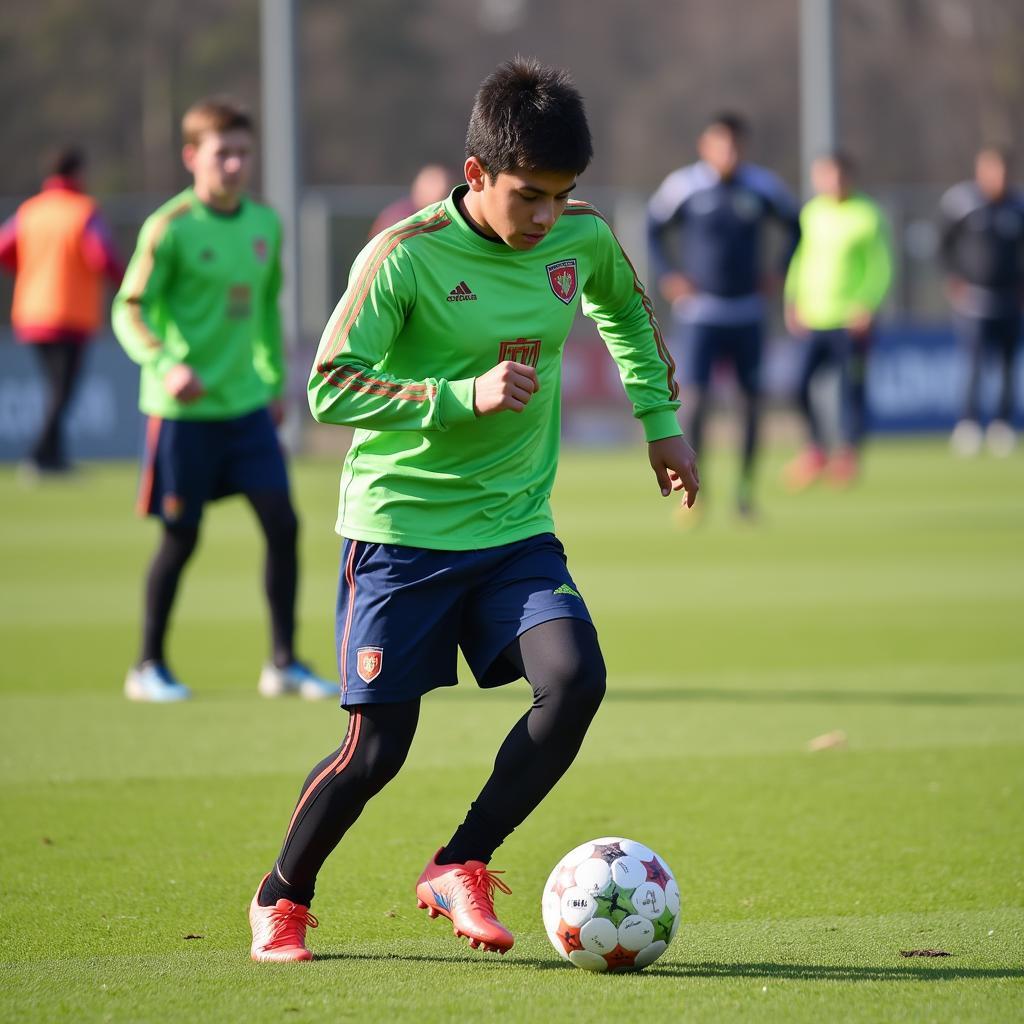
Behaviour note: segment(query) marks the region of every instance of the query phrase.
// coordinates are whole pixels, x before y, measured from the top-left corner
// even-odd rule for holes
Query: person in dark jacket
[[[950,440],[955,453],[965,456],[977,455],[985,441],[994,455],[1006,456],[1014,449],[1016,437],[1012,424],[1014,405],[1014,364],[1020,338],[1022,301],[1024,297],[1024,194],[1010,184],[1010,158],[1006,149],[987,145],[976,155],[974,179],[954,185],[941,199],[942,228],[941,255],[957,332],[968,354],[969,366],[964,408]],[[983,369],[992,356],[998,363],[1001,381],[996,411],[983,432],[980,394]]]
[[[648,236],[652,273],[665,300],[671,303],[690,384],[694,392],[687,431],[692,446],[700,452],[709,401],[709,386],[715,364],[730,363],[745,401],[741,470],[736,507],[743,517],[753,514],[753,481],[760,399],[760,374],[765,293],[778,289],[800,237],[799,204],[775,173],[741,159],[748,129],[744,120],[731,112],[711,117],[698,139],[699,161],[670,173],[648,202]],[[765,271],[762,254],[762,234],[766,222],[779,221],[787,235],[780,267],[774,275]]]

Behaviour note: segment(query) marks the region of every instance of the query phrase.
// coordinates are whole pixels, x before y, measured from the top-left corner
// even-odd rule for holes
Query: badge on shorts
[[[184,502],[181,497],[173,493],[168,493],[162,496],[161,507],[162,517],[169,522],[174,522],[180,519],[184,512]]]
[[[360,678],[368,684],[373,682],[381,672],[383,657],[383,649],[379,647],[362,647],[357,650],[357,672]]]
[[[546,270],[549,283],[553,293],[561,301],[567,305],[571,303],[577,292],[577,259],[569,259],[546,265]]]

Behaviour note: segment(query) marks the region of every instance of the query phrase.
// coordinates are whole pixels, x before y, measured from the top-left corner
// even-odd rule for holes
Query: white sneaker
[[[989,450],[996,457],[1004,458],[1011,455],[1016,445],[1016,432],[1006,421],[994,420],[988,426],[985,437],[986,443]]]
[[[291,694],[297,694],[305,700],[339,699],[340,693],[339,683],[320,678],[306,665],[298,661],[294,661],[282,669],[268,663],[262,670],[258,684],[258,691],[264,698],[275,698]]]
[[[129,670],[124,687],[125,696],[132,701],[165,703],[185,701],[191,697],[191,691],[177,680],[163,664],[153,661],[149,661]]]
[[[963,419],[957,423],[950,438],[950,444],[953,451],[958,456],[967,458],[977,456],[981,451],[983,440],[983,433],[981,427],[976,421]]]

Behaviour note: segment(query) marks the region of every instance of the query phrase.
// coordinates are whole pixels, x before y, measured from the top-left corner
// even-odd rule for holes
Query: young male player
[[[700,452],[709,405],[712,371],[717,363],[730,363],[744,400],[741,465],[735,503],[738,513],[745,518],[754,514],[754,476],[761,398],[760,378],[766,294],[774,289],[773,276],[763,271],[762,238],[765,225],[774,220],[782,226],[787,236],[780,264],[779,280],[799,239],[799,206],[775,173],[742,159],[749,128],[743,118],[728,111],[711,117],[696,142],[700,160],[670,173],[648,203],[648,238],[653,272],[657,274],[660,291],[671,306],[687,356],[688,376],[694,390],[689,432],[694,448]],[[675,235],[679,252],[669,247]]]
[[[791,261],[785,284],[787,328],[807,344],[798,388],[799,406],[807,429],[808,445],[785,469],[785,482],[792,491],[804,490],[826,472],[834,485],[845,486],[856,480],[866,425],[867,366],[875,322],[891,281],[891,260],[888,228],[881,208],[855,186],[852,158],[842,153],[831,153],[815,159],[810,170],[816,195],[801,210],[801,240]],[[838,371],[840,383],[839,445],[830,453],[827,432],[815,407],[812,393],[815,381],[830,367]]]
[[[317,871],[367,803],[399,771],[411,744],[423,694],[455,682],[459,646],[482,688],[527,678],[534,703],[504,741],[487,782],[454,835],[427,863],[415,888],[420,908],[445,916],[476,947],[505,953],[514,937],[494,914],[493,889],[509,890],[487,866],[496,848],[529,815],[572,763],[605,690],[605,669],[595,630],[554,533],[549,504],[559,445],[559,386],[563,345],[579,305],[596,323],[616,362],[648,442],[650,462],[664,496],[683,488],[691,506],[699,487],[694,454],[680,435],[673,368],[646,294],[609,227],[593,207],[568,198],[593,152],[582,99],[565,73],[521,58],[501,66],[483,82],[475,101],[467,134],[466,185],[372,240],[354,264],[348,287],[324,332],[309,384],[310,405],[317,420],[357,427],[342,475],[338,531],[344,539],[336,621],[343,704],[351,712],[343,744],[311,770],[292,815],[278,859],[250,902],[253,960],[310,960],[305,937]]]
[[[228,99],[207,99],[192,106],[183,117],[183,160],[195,184],[169,201],[148,218],[114,304],[113,328],[126,351],[141,367],[140,409],[149,416],[138,509],[162,519],[163,535],[147,576],[142,644],[138,662],[127,674],[125,696],[138,701],[172,702],[189,698],[191,692],[168,669],[165,654],[165,636],[180,577],[197,543],[202,512],[208,501],[238,492],[246,495],[266,538],[265,588],[270,607],[273,656],[260,675],[258,691],[268,698],[296,692],[309,699],[337,696],[337,686],[315,676],[293,652],[298,522],[290,500],[287,473],[274,425],[281,419],[284,375],[278,305],[280,224],[272,210],[245,195],[252,162],[253,126],[248,114]]]

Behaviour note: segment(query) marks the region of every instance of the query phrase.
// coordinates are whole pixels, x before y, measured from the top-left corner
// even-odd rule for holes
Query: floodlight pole
[[[811,196],[810,165],[815,157],[834,150],[838,145],[836,63],[835,0],[800,0],[800,121],[802,190],[805,198]]]
[[[296,26],[297,20],[297,0],[261,0],[261,76],[262,116],[260,129],[262,141],[262,170],[265,200],[279,213],[283,225],[282,260],[283,283],[281,296],[282,320],[286,355],[297,348],[301,339],[300,302],[299,214],[302,174],[300,162],[301,150],[300,112],[298,98]],[[288,416],[284,439],[287,447],[294,449],[298,441],[298,418]]]

